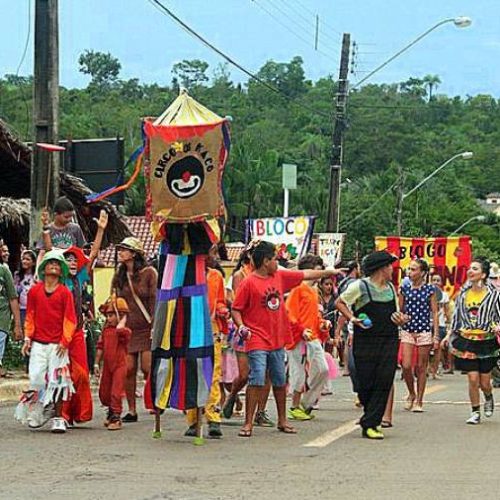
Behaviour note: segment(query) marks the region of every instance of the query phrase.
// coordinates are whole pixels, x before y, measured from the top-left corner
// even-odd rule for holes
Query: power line
[[[303,15],[303,13],[298,10],[291,4],[286,0],[279,0],[282,4],[294,11],[297,17],[301,19],[305,26],[309,29],[311,29],[314,34],[316,33],[316,15],[313,15],[314,20],[308,20],[308,18]],[[327,38],[329,39],[338,46],[341,45],[338,39],[332,36],[327,33],[321,31],[321,23],[319,23],[318,30],[320,32]],[[278,10],[280,10],[283,14],[294,22],[296,20],[286,13],[276,7],[274,7]],[[267,0],[270,4],[271,0]]]
[[[252,79],[274,92],[283,96],[291,103],[301,107],[307,109],[313,113],[324,117],[331,118],[330,114],[314,109],[307,105],[295,102],[292,97],[287,94],[280,89],[270,84],[245,68],[236,61],[214,45],[179,18],[176,14],[158,0],[148,0],[151,4],[157,8],[162,14],[167,15],[180,25],[188,33],[200,41],[205,45],[248,76]]]
[[[266,13],[284,28],[311,48],[312,43],[309,41],[296,31],[286,24],[278,17],[272,12],[263,5],[256,0],[250,0],[254,3],[262,10]],[[332,56],[326,52],[319,49],[316,50],[326,57],[331,58]]]
[[[300,5],[302,9],[306,11],[311,15],[315,16],[317,14],[314,12],[308,7],[298,0],[296,0],[296,3]],[[328,23],[324,22],[325,26],[329,27],[329,29],[339,35],[342,35],[342,33],[334,28],[333,26]]]
[[[350,225],[360,218],[378,204],[382,198],[388,194],[396,185],[398,181],[396,181],[381,195],[378,198],[375,202],[351,220],[341,225],[341,229],[343,229]]]

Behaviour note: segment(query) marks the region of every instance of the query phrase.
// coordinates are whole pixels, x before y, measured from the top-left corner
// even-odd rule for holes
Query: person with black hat
[[[397,292],[391,282],[393,262],[398,258],[385,251],[375,251],[364,258],[362,265],[366,277],[352,282],[341,294],[336,303],[336,307],[347,320],[352,322],[354,328],[353,345],[353,354],[359,385],[359,397],[365,411],[360,420],[363,437],[371,439],[383,439],[384,435],[379,429],[387,402],[393,383],[397,363],[398,341],[398,327],[404,324],[408,319],[406,315],[399,312]]]

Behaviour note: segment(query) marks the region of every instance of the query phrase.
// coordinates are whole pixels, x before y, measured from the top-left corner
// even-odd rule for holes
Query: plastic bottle
[[[361,313],[358,317],[362,322],[363,326],[366,328],[370,328],[374,325],[373,324],[371,320],[365,313]]]

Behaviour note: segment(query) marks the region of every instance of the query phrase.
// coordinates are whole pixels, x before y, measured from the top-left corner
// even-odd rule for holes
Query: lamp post
[[[403,207],[404,200],[412,194],[421,187],[425,183],[432,178],[449,164],[457,159],[469,160],[469,159],[473,158],[473,152],[469,151],[465,151],[457,154],[453,156],[447,160],[422,180],[416,186],[406,193],[403,193],[403,183],[401,182],[398,184],[400,185],[398,193],[397,221],[397,230],[399,237],[402,233],[403,225],[402,223]]]
[[[456,27],[461,28],[468,27],[473,23],[470,17],[463,16],[453,18],[445,19],[437,23],[408,44],[388,59],[373,70],[362,79],[354,84],[351,88],[356,88],[373,76],[376,73],[382,69],[425,37],[432,32],[444,24],[453,23]]]
[[[451,236],[460,232],[465,226],[474,221],[477,221],[482,222],[486,221],[486,217],[482,215],[478,215],[478,216],[471,217],[470,219],[465,222],[450,234],[450,236]]]

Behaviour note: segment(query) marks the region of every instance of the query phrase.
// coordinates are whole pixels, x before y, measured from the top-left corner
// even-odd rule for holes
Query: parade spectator
[[[5,377],[7,373],[3,366],[3,359],[9,335],[11,331],[12,320],[14,320],[14,329],[13,331],[15,340],[22,340],[22,327],[19,303],[17,294],[12,275],[7,265],[0,265],[0,377]]]
[[[287,422],[286,409],[286,393],[285,344],[289,339],[289,325],[284,302],[284,294],[300,284],[302,280],[315,280],[338,273],[336,270],[311,270],[295,271],[278,269],[277,255],[275,245],[265,241],[260,241],[251,252],[255,270],[241,284],[237,291],[233,306],[233,318],[241,336],[245,339],[250,371],[247,391],[245,423],[239,433],[239,437],[251,437],[253,428],[253,418],[259,400],[265,390],[267,372],[272,384],[278,415],[278,430],[288,434],[295,434],[296,430]]]
[[[3,240],[0,240],[0,264],[2,264],[6,267],[9,268],[10,251],[9,250],[8,245],[3,242]]]
[[[398,340],[398,326],[403,324],[409,319],[398,311],[398,300],[397,293],[391,282],[393,269],[392,265],[398,258],[385,251],[377,251],[367,255],[363,261],[363,270],[366,278],[351,282],[336,301],[337,308],[344,317],[353,324],[353,352],[358,382],[358,392],[364,413],[360,420],[362,436],[371,439],[383,439],[384,435],[378,428],[381,424],[393,383],[397,362]]]
[[[21,325],[24,325],[26,314],[28,292],[35,283],[36,261],[36,255],[34,251],[30,250],[24,250],[21,254],[21,260],[19,268],[14,274],[14,282],[19,299],[19,303],[21,316]]]
[[[82,248],[85,244],[85,239],[82,231],[79,225],[73,221],[75,214],[75,209],[73,203],[65,197],[60,197],[55,202],[53,207],[54,215],[54,220],[50,224],[50,216],[47,210],[42,211],[42,227],[43,233],[48,233],[50,236],[50,240],[52,247],[47,248],[43,236],[38,243],[37,248],[47,251],[53,247],[55,248],[66,249],[72,246],[76,246]]]
[[[136,397],[137,374],[139,363],[145,380],[148,379],[151,366],[151,336],[152,322],[154,311],[158,276],[156,270],[146,263],[142,242],[134,237],[127,237],[117,245],[118,259],[118,266],[112,282],[112,289],[116,296],[124,298],[130,310],[127,320],[127,324],[132,333],[128,348],[127,363],[128,369],[126,387],[126,392],[129,412],[122,419],[123,423],[137,422]]]
[[[69,272],[68,266],[60,251],[48,251],[38,267],[40,281],[29,290],[25,328],[25,339],[22,351],[23,355],[30,354],[29,372],[30,388],[37,393],[35,399],[43,404],[44,410],[41,421],[27,421],[31,427],[40,427],[52,417],[51,431],[55,433],[66,433],[66,425],[62,417],[62,403],[70,398],[73,388],[70,375],[68,349],[76,329],[76,320],[72,294],[63,283]],[[20,405],[30,405],[30,401],[21,401]]]
[[[400,290],[400,309],[409,316],[410,320],[401,332],[402,358],[402,366],[403,376],[408,389],[408,396],[404,406],[406,410],[416,412],[423,412],[423,400],[427,379],[427,370],[431,348],[437,349],[439,345],[439,333],[438,306],[435,287],[427,282],[429,266],[425,260],[418,258],[411,261],[408,270],[409,283],[402,286]],[[415,348],[417,352],[417,361],[414,371],[412,363]],[[414,372],[416,376],[416,389]]]
[[[127,302],[122,298],[114,298],[110,297],[104,304],[100,306],[99,311],[107,318],[102,332],[97,344],[96,358],[94,368],[94,375],[100,379],[99,388],[99,398],[101,402],[107,409],[107,414],[104,424],[110,431],[121,429],[122,425],[121,415],[123,408],[122,401],[127,375],[127,346],[132,333],[130,329],[126,327],[127,315],[130,311]]]
[[[451,329],[443,341],[444,349],[451,343],[451,352],[455,357],[455,368],[467,373],[470,401],[472,409],[471,416],[467,419],[466,424],[476,425],[481,422],[480,401],[480,388],[485,398],[484,407],[484,417],[492,417],[494,410],[494,402],[491,381],[491,373],[496,364],[500,352],[497,337],[500,333],[500,292],[487,284],[490,270],[490,263],[485,258],[474,258],[467,272],[468,281],[462,288],[456,300]]]
[[[288,418],[294,420],[309,420],[313,418],[312,411],[319,399],[323,388],[328,378],[328,368],[322,343],[329,337],[331,322],[327,320],[323,320],[320,312],[318,290],[313,286],[314,282],[305,280],[296,287],[292,289],[286,301],[286,305],[291,328],[291,339],[286,346],[288,356],[289,384],[293,392],[292,405],[288,412]],[[323,261],[320,257],[313,255],[307,255],[298,262],[298,270],[323,270]]]
[[[447,292],[443,288],[443,282],[441,276],[437,274],[432,276],[431,281],[432,285],[436,288],[436,296],[438,304],[439,338],[440,342],[437,348],[434,349],[434,357],[431,368],[431,375],[434,380],[439,374],[439,367],[441,362],[442,362],[444,369],[443,373],[452,374],[454,373],[452,356],[448,355],[448,351],[441,348],[441,343],[444,338],[451,323],[451,319],[450,298]]]

